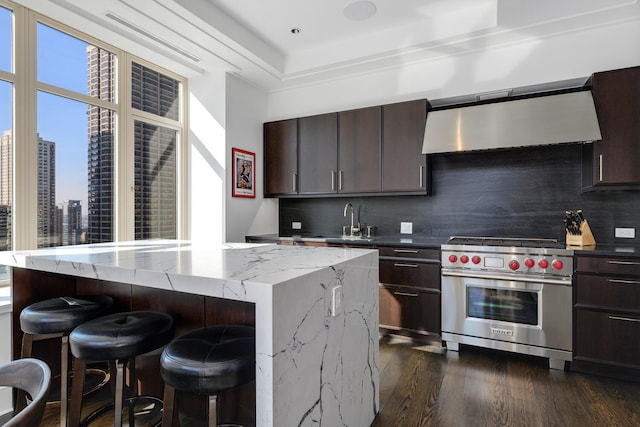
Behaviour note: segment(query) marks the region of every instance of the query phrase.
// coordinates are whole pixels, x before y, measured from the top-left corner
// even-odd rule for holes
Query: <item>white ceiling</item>
[[[343,8],[355,0],[103,0],[99,2],[80,0],[18,0],[18,2],[120,46],[122,38],[144,49],[161,54],[193,73],[222,69],[236,74],[269,90],[305,84],[455,55],[567,33],[640,18],[640,0],[369,0],[376,5],[377,14],[367,20],[353,21],[344,17]],[[299,34],[291,34],[291,28],[300,28]]]

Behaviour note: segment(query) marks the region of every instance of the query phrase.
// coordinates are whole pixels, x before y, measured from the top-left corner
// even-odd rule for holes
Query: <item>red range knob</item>
[[[467,255],[463,255],[460,257],[460,261],[464,264],[465,264],[469,261],[469,257]]]
[[[455,263],[457,260],[457,256],[452,254],[453,255],[449,255],[448,259],[451,263]]]
[[[471,258],[473,264],[479,264],[481,262],[481,258],[478,256],[473,256],[472,259]]]
[[[527,268],[531,268],[534,267],[535,263],[533,259],[527,258],[524,263]]]
[[[549,267],[549,262],[545,259],[543,259],[539,261],[538,264],[541,268],[545,269]]]
[[[513,260],[509,262],[509,268],[514,271],[519,269],[520,265],[518,261],[514,260]]]
[[[564,266],[563,262],[559,260],[554,260],[552,263],[553,268],[557,270],[561,270]]]

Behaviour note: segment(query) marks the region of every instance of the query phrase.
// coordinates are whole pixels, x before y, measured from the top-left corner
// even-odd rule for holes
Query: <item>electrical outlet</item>
[[[341,314],[343,309],[342,286],[337,286],[332,289],[332,296],[331,313],[333,317],[335,317],[340,314]]]
[[[635,238],[635,228],[622,228],[616,227],[615,230],[615,237],[618,238]]]
[[[302,224],[301,222],[297,222],[293,221],[291,227],[295,230],[301,230],[302,226]]]
[[[401,222],[400,229],[400,233],[403,234],[412,234],[412,222]]]

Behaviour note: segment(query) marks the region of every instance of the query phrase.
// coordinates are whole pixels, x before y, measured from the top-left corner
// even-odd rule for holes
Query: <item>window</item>
[[[180,222],[179,208],[184,193],[176,190],[185,186],[181,175],[186,173],[182,151],[184,144],[184,78],[77,31],[65,28],[54,21],[6,0],[0,0],[0,160],[0,249],[44,247],[148,238],[182,238],[181,231],[188,228]],[[125,105],[119,99],[133,100]],[[16,49],[14,43],[27,48]],[[125,76],[122,70],[133,70]]]
[[[132,66],[132,108],[149,114],[145,118],[141,117],[134,122],[134,163],[135,185],[135,239],[163,238],[170,239],[177,237],[177,185],[178,179],[177,152],[180,135],[178,124],[180,117],[180,100],[181,86],[180,81],[171,77],[134,62]]]
[[[38,91],[38,128],[38,209],[37,247],[45,247],[113,241],[113,160],[116,117],[114,110],[72,99],[50,93]],[[38,81],[77,93],[79,98],[84,95],[110,102],[115,100],[115,75],[117,59],[115,54],[90,44],[43,24],[38,23]],[[63,60],[65,67],[57,66]]]

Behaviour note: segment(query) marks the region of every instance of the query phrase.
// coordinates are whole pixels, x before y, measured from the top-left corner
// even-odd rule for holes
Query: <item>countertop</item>
[[[258,242],[268,242],[273,243],[286,241],[303,242],[325,242],[329,244],[340,244],[352,246],[357,246],[361,245],[365,247],[388,246],[401,246],[439,249],[441,244],[444,244],[449,239],[444,237],[407,237],[399,235],[391,236],[377,236],[370,239],[361,238],[357,239],[345,238],[337,235],[333,236],[304,235],[282,236],[275,234],[246,236],[247,241]],[[601,244],[590,247],[570,247],[576,255],[587,255],[627,257],[634,258],[640,258],[640,244],[623,242],[614,244]]]

